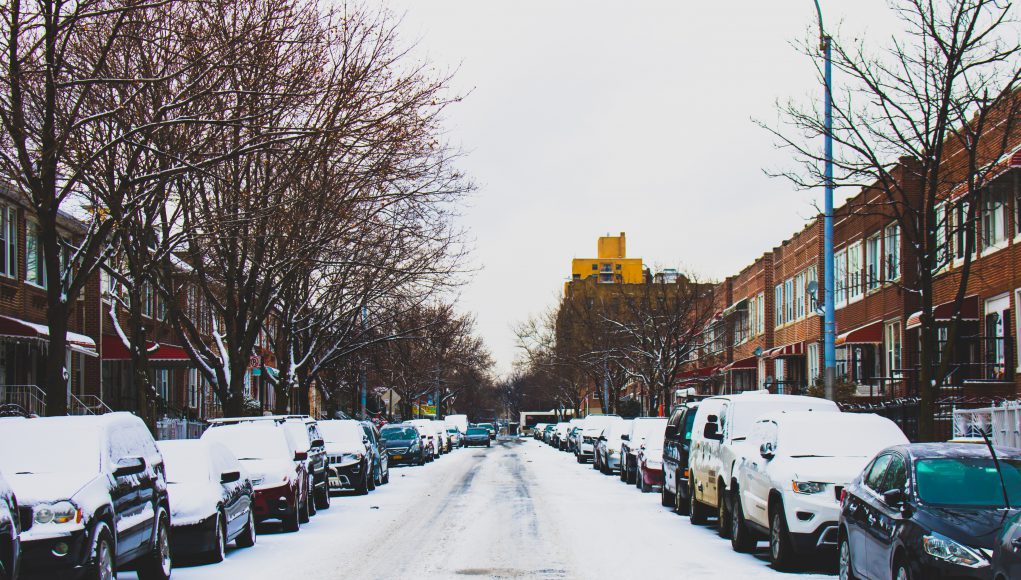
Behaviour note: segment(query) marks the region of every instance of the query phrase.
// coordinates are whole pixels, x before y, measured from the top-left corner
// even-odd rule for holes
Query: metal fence
[[[974,409],[959,409],[954,411],[954,438],[982,438],[983,434],[989,437],[994,445],[1015,448],[1021,447],[1021,402],[1011,401],[994,406]]]
[[[182,419],[165,418],[157,421],[156,428],[156,439],[161,440],[184,439],[198,439],[202,434],[208,425],[205,422]]]

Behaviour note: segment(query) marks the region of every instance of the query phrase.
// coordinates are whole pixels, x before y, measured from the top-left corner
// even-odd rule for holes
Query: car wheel
[[[367,490],[371,491],[375,490],[377,486],[376,481],[377,481],[375,469],[369,469],[368,478],[366,484]]]
[[[687,497],[682,492],[680,484],[680,479],[679,477],[675,479],[675,491],[673,495],[674,501],[674,508],[675,512],[681,515],[690,515],[690,504]]]
[[[900,560],[894,567],[894,574],[893,576],[894,580],[912,580],[912,575],[909,568],[907,563]]]
[[[597,453],[594,453],[593,457],[592,466],[594,470],[598,470],[599,468],[598,463],[599,465],[599,461],[598,459],[599,457]]]
[[[295,505],[292,511],[283,518],[282,517],[283,529],[286,532],[295,532],[299,531],[301,522],[301,515],[300,517],[301,507],[299,501],[295,501]]]
[[[385,485],[389,483],[389,463],[387,467],[387,468],[381,480],[381,483]]]
[[[111,580],[115,578],[116,571],[115,552],[112,536],[109,529],[106,525],[101,523],[97,527],[92,555],[91,566],[88,567],[85,577],[88,580]]]
[[[419,454],[419,458],[417,463],[419,466],[423,466],[426,462],[424,452]]]
[[[355,490],[354,490],[357,495],[366,495],[369,490],[369,480],[373,477],[369,471],[367,465],[363,469],[363,475],[359,483],[355,486]]]
[[[314,484],[314,479],[310,477],[306,500],[307,509],[309,517],[315,516],[318,510],[316,498],[318,492]]]
[[[310,520],[310,499],[307,490],[304,495],[304,499],[299,503],[299,517],[302,524],[308,523]]]
[[[774,509],[771,517],[770,534],[769,542],[770,544],[770,559],[775,568],[782,570],[786,570],[790,568],[793,557],[793,547],[789,535],[783,506],[781,505]]]
[[[693,487],[689,487],[689,519],[692,524],[700,525],[706,523],[708,516],[708,508],[704,507],[696,498]]]
[[[622,482],[628,482],[629,476],[627,466],[628,465],[626,461],[622,461],[620,465],[619,476],[619,480]]]
[[[671,493],[669,492],[666,485],[665,486],[665,479],[664,482],[661,486],[661,505],[665,507],[669,507],[674,508],[676,507],[677,498],[675,497],[679,494]]]
[[[143,558],[137,571],[140,580],[167,580],[171,577],[172,563],[170,548],[170,530],[169,517],[161,507],[156,514],[156,528],[154,536],[154,544],[150,553]]]
[[[728,538],[730,534],[732,524],[731,519],[731,515],[727,501],[728,497],[726,490],[723,487],[722,482],[718,482],[718,496],[717,517],[718,521],[717,529],[718,535],[722,538]]]
[[[640,468],[636,477],[640,491],[643,493],[649,493],[653,488],[647,483],[645,478]],[[671,505],[669,504],[663,504],[666,505]]]
[[[316,510],[326,510],[330,508],[331,504],[331,497],[329,491],[328,480],[322,488],[317,488],[314,494],[314,499]]]
[[[838,556],[839,576],[840,580],[856,580],[853,570],[849,538],[844,535],[840,541]]]
[[[248,519],[247,523],[241,534],[235,539],[236,546],[240,548],[248,548],[255,545],[257,537],[256,525],[253,512],[249,509]]]
[[[491,446],[491,442],[489,441],[487,441],[486,446],[488,448],[492,447]]]
[[[217,563],[222,562],[225,558],[226,553],[227,535],[225,523],[225,519],[221,514],[216,517],[214,532],[214,545],[207,551],[205,559],[206,563]]]
[[[734,505],[733,512],[731,516],[731,544],[734,551],[741,553],[747,553],[753,551],[756,545],[756,541],[748,527],[745,520],[738,490],[736,488],[733,495],[734,501]]]
[[[580,454],[576,454],[576,459],[577,463],[581,464],[584,463],[584,459],[583,458]]]

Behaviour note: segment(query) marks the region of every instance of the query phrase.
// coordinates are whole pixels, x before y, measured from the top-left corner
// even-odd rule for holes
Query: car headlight
[[[977,551],[961,544],[941,534],[934,532],[932,534],[924,536],[922,540],[924,551],[929,555],[937,559],[969,568],[981,568],[989,565],[988,560]]]
[[[81,511],[73,504],[68,501],[62,501],[52,504],[40,504],[34,507],[33,512],[33,519],[35,523],[40,525],[53,524],[81,523],[82,517]]]
[[[409,451],[414,451],[418,449],[419,445],[417,441],[414,441],[409,447]]]
[[[792,489],[795,493],[808,495],[821,493],[826,490],[827,485],[826,483],[802,481],[792,481]]]

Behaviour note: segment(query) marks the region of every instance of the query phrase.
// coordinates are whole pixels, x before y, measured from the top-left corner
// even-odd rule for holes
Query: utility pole
[[[824,348],[824,385],[825,397],[830,400],[836,400],[835,387],[836,378],[835,357],[835,340],[834,247],[833,200],[834,194],[833,171],[832,104],[832,73],[831,38],[825,33],[819,0],[815,0],[815,6],[817,11],[820,36],[820,49],[824,55],[825,104],[824,109],[825,137],[825,162],[824,177],[825,185],[824,218],[824,324],[823,332]]]

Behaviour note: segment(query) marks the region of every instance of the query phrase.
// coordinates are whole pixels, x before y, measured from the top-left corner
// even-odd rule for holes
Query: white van
[[[765,391],[754,391],[731,395],[710,397],[701,402],[694,420],[689,460],[690,474],[689,480],[690,522],[701,525],[712,514],[719,515],[719,533],[725,537],[731,532],[730,516],[732,512],[726,500],[733,478],[734,463],[746,454],[758,453],[757,449],[743,449],[755,421],[764,414],[791,411],[840,412],[835,403],[825,399],[803,396],[771,394]]]

